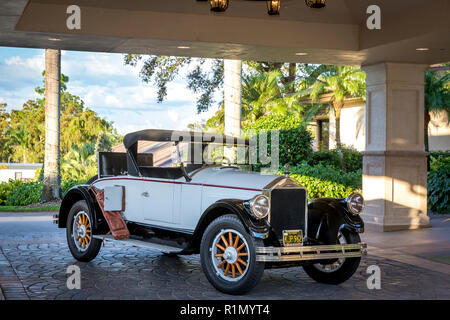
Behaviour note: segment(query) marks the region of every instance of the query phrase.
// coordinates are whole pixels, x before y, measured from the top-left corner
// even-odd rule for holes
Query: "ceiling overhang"
[[[373,0],[329,0],[326,8],[318,10],[307,8],[302,0],[282,0],[281,15],[273,17],[266,14],[264,1],[231,0],[230,8],[223,14],[210,12],[208,3],[192,0],[167,0],[163,1],[129,0],[125,1],[111,0],[4,0],[0,5],[0,45],[36,48],[57,48],[67,50],[187,56],[252,60],[338,64],[371,64],[384,61],[431,64],[450,60],[450,0],[391,0],[387,1]],[[367,30],[366,25],[366,7],[371,4],[377,4],[381,7],[382,30]],[[81,9],[81,30],[69,30],[66,25],[67,7],[76,3]],[[427,47],[428,51],[415,51],[419,47]],[[307,55],[295,55],[300,52]]]

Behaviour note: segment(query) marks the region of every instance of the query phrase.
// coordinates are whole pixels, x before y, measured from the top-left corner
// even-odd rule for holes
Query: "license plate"
[[[283,245],[286,246],[297,246],[302,245],[302,230],[283,230]]]

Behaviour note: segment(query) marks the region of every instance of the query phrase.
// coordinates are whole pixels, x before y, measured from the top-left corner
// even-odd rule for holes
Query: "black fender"
[[[103,218],[103,216],[97,212],[101,212],[96,201],[95,196],[91,190],[89,189],[89,185],[78,185],[73,187],[67,192],[62,201],[61,206],[59,211],[58,222],[58,228],[66,228],[67,222],[67,218],[70,210],[74,203],[80,200],[85,200],[88,206],[89,210],[92,215],[93,219],[92,223],[94,232],[98,229],[98,224]]]
[[[336,241],[338,232],[341,230],[346,230],[360,233],[364,231],[364,224],[360,216],[350,213],[347,208],[345,199],[329,198],[319,198],[308,203],[308,238],[326,244],[332,244]]]
[[[266,219],[260,219],[260,220],[253,218],[249,210],[248,201],[236,199],[222,199],[209,206],[203,213],[198,222],[192,238],[190,248],[197,252],[198,252],[203,234],[209,224],[215,219],[223,215],[230,214],[235,214],[240,220],[249,234],[256,238],[264,239],[268,237],[270,231],[270,227]]]

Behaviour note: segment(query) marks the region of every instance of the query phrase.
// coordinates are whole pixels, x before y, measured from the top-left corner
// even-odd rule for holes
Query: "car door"
[[[174,181],[170,179],[148,179],[144,178],[140,181],[139,190],[137,196],[139,205],[142,206],[140,210],[141,214],[139,222],[154,225],[168,226],[173,224],[174,194]]]
[[[194,231],[202,214],[201,209],[202,195],[202,191],[203,185],[194,184],[186,183],[181,185],[180,191],[177,195],[179,206],[179,210],[177,210],[176,219],[178,222],[180,228],[185,230]]]

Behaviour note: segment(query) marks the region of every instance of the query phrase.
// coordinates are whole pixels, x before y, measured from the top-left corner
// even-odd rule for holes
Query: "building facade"
[[[366,148],[366,123],[365,116],[366,104],[364,100],[360,98],[350,98],[344,100],[344,106],[341,112],[341,119],[340,127],[341,143],[347,147],[351,147],[359,151],[364,151]],[[314,138],[313,146],[314,150],[331,149],[336,149],[335,139],[336,123],[332,106],[327,103],[328,95],[323,95],[321,101],[325,105],[310,124],[310,129]],[[442,111],[431,115],[431,119],[428,130],[429,142],[429,147],[430,151],[445,151],[450,150],[450,123],[446,112]]]
[[[10,180],[8,179],[27,181],[34,180],[35,176],[37,170],[42,168],[43,164],[41,163],[0,163],[0,182],[6,182]]]

